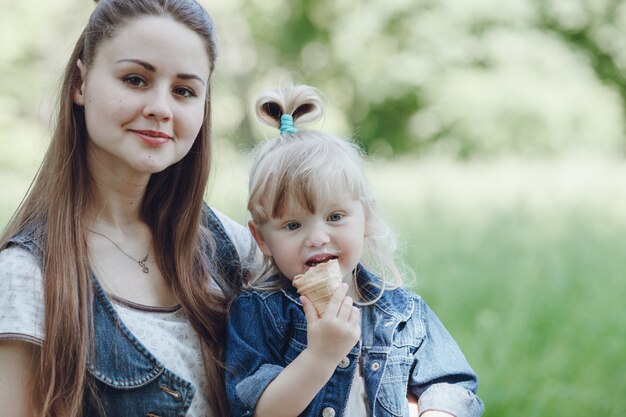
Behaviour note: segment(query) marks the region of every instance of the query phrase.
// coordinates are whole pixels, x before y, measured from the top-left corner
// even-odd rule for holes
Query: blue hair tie
[[[280,120],[280,133],[283,134],[289,133],[290,134],[299,132],[299,128],[298,130],[295,126],[294,128],[294,123],[292,115],[288,114],[282,114]]]

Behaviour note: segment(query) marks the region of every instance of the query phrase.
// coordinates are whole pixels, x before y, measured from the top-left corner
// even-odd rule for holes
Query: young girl
[[[211,79],[217,55],[213,24],[207,12],[194,0],[99,0],[68,61],[59,95],[58,117],[50,147],[30,191],[0,237],[0,413],[3,417],[164,416],[227,417],[229,413],[224,386],[223,350],[227,303],[240,286],[242,277],[237,267],[254,242],[247,229],[209,208],[202,202],[210,170]]]
[[[408,416],[407,393],[418,398],[419,411],[425,416],[480,416],[483,410],[482,401],[476,396],[477,378],[457,345],[436,316],[419,296],[400,288],[402,280],[393,257],[392,233],[376,212],[375,200],[364,173],[359,148],[352,142],[316,131],[302,131],[293,125],[317,119],[322,112],[319,96],[312,87],[301,86],[268,93],[258,100],[256,110],[261,121],[280,129],[280,136],[261,145],[251,167],[248,208],[252,217],[249,227],[266,259],[264,273],[230,307],[227,335],[226,374],[227,394],[234,415],[276,416]],[[309,299],[298,294],[291,284],[294,277],[311,267],[337,258],[344,281],[335,292],[323,316],[319,317]]]

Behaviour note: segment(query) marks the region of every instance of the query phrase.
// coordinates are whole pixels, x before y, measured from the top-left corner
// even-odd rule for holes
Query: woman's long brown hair
[[[145,16],[169,16],[200,35],[205,41],[211,72],[215,66],[216,50],[212,21],[204,9],[193,0],[100,0],[76,45],[65,70],[57,101],[56,125],[50,146],[28,193],[0,237],[1,249],[6,247],[9,238],[36,224],[34,240],[41,252],[44,283],[45,337],[37,363],[33,364],[37,378],[33,392],[33,406],[38,415],[45,417],[80,417],[85,409],[84,399],[86,391],[95,392],[92,379],[87,372],[86,363],[95,343],[91,338],[92,293],[85,228],[93,190],[87,162],[87,134],[83,109],[73,102],[73,96],[81,81],[77,65],[78,58],[89,68],[94,61],[99,45],[134,18]],[[205,120],[189,153],[178,163],[151,177],[142,204],[141,217],[151,228],[160,269],[187,312],[192,326],[201,338],[205,369],[211,390],[210,397],[212,409],[217,416],[229,416],[223,381],[223,342],[226,300],[210,291],[207,283],[214,270],[205,249],[214,246],[210,233],[200,225],[204,191],[209,177],[211,153],[210,149],[211,103],[208,88],[205,107]]]

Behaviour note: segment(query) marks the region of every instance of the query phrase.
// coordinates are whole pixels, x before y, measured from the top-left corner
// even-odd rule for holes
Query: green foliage
[[[586,1],[564,2],[558,0],[529,2],[517,0],[502,4],[489,0],[475,0],[461,4],[453,0],[435,2],[395,1],[372,1],[365,7],[356,0],[331,1],[265,2],[251,0],[242,4],[258,48],[264,50],[262,64],[249,74],[263,79],[262,83],[251,83],[248,96],[255,96],[255,88],[281,85],[286,79],[313,84],[326,93],[338,115],[330,126],[341,132],[357,131],[366,149],[383,157],[408,153],[454,155],[464,159],[502,154],[550,155],[581,151],[607,154],[621,152],[624,141],[624,95],[626,85],[617,63],[621,55],[617,48],[601,48],[599,41],[605,28],[620,37],[619,20],[609,10],[623,16],[623,8],[618,1],[599,3],[593,8],[596,14],[585,14],[589,6]],[[560,26],[578,24],[583,28],[575,32],[561,30],[558,39],[554,34],[558,25],[545,22],[559,22]],[[255,122],[241,121],[247,132]],[[582,58],[579,51],[584,51],[589,58]]]
[[[474,0],[460,4],[455,0],[428,1],[402,0],[372,0],[365,5],[357,0],[302,0],[290,2],[275,0],[203,0],[216,23],[220,52],[214,81],[215,133],[246,149],[265,136],[249,109],[261,90],[293,82],[314,84],[326,95],[328,111],[324,130],[351,136],[355,131],[367,150],[382,156],[443,154],[467,159],[513,153],[537,156],[576,152],[621,153],[624,148],[626,84],[622,54],[626,11],[625,2],[606,0],[591,3],[585,0],[513,1]],[[24,125],[47,129],[58,77],[93,4],[71,0],[52,2],[29,1],[17,3],[0,15],[0,31],[3,41],[0,51],[0,139]]]
[[[363,117],[362,111],[356,107],[348,110],[348,115],[354,122],[359,133],[357,136],[365,148],[378,154],[401,154],[411,151],[419,145],[426,146],[431,138],[426,138],[417,144],[408,140],[410,134],[406,121],[414,112],[418,105],[418,95],[416,91],[410,90],[400,97],[390,97],[384,101],[371,103],[367,109],[367,115]],[[398,127],[397,123],[405,123]],[[363,118],[357,122],[357,117]],[[354,117],[353,113],[358,113]]]
[[[593,8],[589,3],[579,1],[575,10],[564,8],[559,2],[551,3],[537,2],[538,27],[554,34],[573,49],[582,53],[587,59],[588,65],[592,68],[598,79],[615,90],[620,97],[622,113],[626,113],[626,64],[622,58],[623,45],[621,41],[624,35],[624,23],[626,19],[626,4],[618,0],[607,0],[596,3]],[[622,150],[626,150],[626,144],[622,142]]]
[[[278,53],[279,61],[287,65],[298,65],[298,59],[301,51],[309,42],[318,41],[327,41],[327,34],[324,29],[316,26],[310,19],[309,12],[313,6],[319,7],[319,2],[306,0],[298,2],[293,2],[289,5],[290,11],[289,18],[285,21],[273,21],[273,15],[266,15],[264,20],[258,17],[263,14],[263,10],[258,8],[258,3],[250,2],[250,7],[245,8],[244,12],[248,18],[251,26],[253,38],[257,41],[271,45]]]

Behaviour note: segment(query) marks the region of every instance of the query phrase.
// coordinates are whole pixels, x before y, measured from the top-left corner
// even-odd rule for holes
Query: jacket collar
[[[384,292],[378,301],[373,305],[376,309],[400,322],[406,321],[410,318],[414,308],[414,300],[410,297],[408,292],[401,288],[393,286],[388,283],[383,283],[382,279],[370,272],[360,264],[357,267],[357,282],[360,289],[364,292],[368,299],[376,299],[384,287]]]

